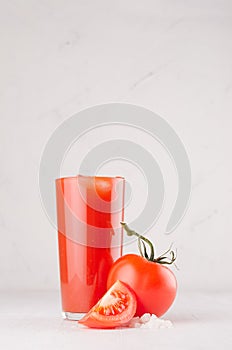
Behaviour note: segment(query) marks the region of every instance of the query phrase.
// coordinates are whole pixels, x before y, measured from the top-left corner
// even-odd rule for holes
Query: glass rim
[[[100,176],[88,175],[77,174],[76,176],[65,176],[60,178],[56,178],[55,181],[58,182],[56,181],[67,180],[71,180],[79,178],[88,178],[92,179],[90,178],[99,179],[114,179],[125,180],[125,177],[121,176],[102,176],[104,175]]]

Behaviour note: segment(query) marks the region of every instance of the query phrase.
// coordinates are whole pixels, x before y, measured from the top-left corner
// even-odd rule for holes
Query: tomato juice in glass
[[[75,177],[61,178],[56,180],[57,214],[58,234],[60,277],[61,288],[62,308],[64,317],[71,319],[78,319],[92,307],[103,295],[106,291],[106,283],[109,270],[115,260],[121,256],[122,252],[122,228],[119,221],[123,221],[124,211],[124,194],[125,180],[121,177],[99,177],[79,175]]]

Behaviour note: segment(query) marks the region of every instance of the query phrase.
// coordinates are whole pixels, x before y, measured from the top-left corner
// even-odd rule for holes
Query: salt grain
[[[140,318],[140,322],[142,323],[146,323],[150,321],[151,315],[148,313],[143,314]]]

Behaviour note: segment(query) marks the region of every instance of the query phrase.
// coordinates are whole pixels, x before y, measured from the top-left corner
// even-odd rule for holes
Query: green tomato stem
[[[129,227],[125,222],[121,222],[121,224],[123,228],[126,232],[128,236],[136,236],[138,239],[138,248],[140,252],[140,255],[149,261],[154,262],[161,264],[166,264],[170,265],[174,263],[176,259],[176,256],[173,250],[171,250],[172,244],[170,247],[167,251],[156,258],[154,256],[154,250],[153,243],[147,238],[141,235],[135,231],[129,228]],[[149,246],[150,250],[150,256],[148,255],[146,247],[146,243]],[[171,257],[168,257],[164,255],[167,254],[169,253]]]
[[[133,230],[130,229],[126,223],[122,222],[121,223],[121,224],[127,233],[128,236],[134,236],[138,237],[138,242],[139,250],[142,256],[146,257],[146,259],[150,261],[153,261],[154,257],[154,248],[152,243],[150,240],[143,236]],[[144,242],[148,244],[150,248],[150,257],[146,256],[147,254],[146,248],[144,244]],[[143,255],[141,247],[141,243],[142,241],[144,252],[144,254]]]

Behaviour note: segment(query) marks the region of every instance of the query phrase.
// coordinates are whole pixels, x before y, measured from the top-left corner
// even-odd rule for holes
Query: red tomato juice
[[[122,255],[122,229],[119,221],[123,221],[124,209],[124,179],[120,177],[111,178],[107,177],[88,177],[79,175],[75,177],[56,179],[58,236],[61,293],[62,301],[62,308],[64,312],[79,313],[85,313],[101,298],[106,291],[106,285],[108,273],[114,261]]]

